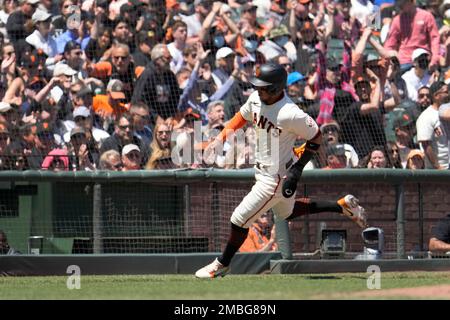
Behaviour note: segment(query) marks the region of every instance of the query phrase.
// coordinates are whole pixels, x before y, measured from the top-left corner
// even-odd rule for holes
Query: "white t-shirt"
[[[431,75],[427,73],[426,72],[424,76],[421,80],[415,73],[415,68],[413,68],[408,71],[404,73],[402,77],[404,80],[406,84],[408,95],[409,98],[414,101],[417,101],[418,97],[418,89],[419,89],[423,86],[429,86],[429,82]]]
[[[293,152],[293,147],[297,138],[308,140],[312,139],[317,133],[319,129],[317,124],[309,115],[304,112],[286,95],[279,101],[272,105],[266,105],[260,100],[258,92],[254,91],[250,96],[246,102],[240,109],[240,111],[244,119],[253,123],[256,131],[256,145],[255,160],[266,168],[268,172],[272,175],[282,172],[286,172],[286,164],[295,160],[295,156]]]
[[[180,70],[183,64],[183,56],[182,51],[177,48],[175,44],[175,42],[172,42],[167,45],[167,47],[172,57],[172,61],[170,63],[170,67],[172,72],[175,74]]]
[[[58,54],[56,41],[50,36],[46,38],[44,38],[38,30],[36,30],[24,40],[26,41],[26,42],[33,46],[37,49],[41,49],[49,58],[53,57]]]
[[[437,156],[438,161],[441,166],[448,169],[449,156],[448,155],[448,142],[447,137],[444,130],[441,125],[439,117],[439,112],[431,106],[424,110],[417,120],[416,124],[417,130],[417,142],[427,141],[431,141],[433,150]],[[426,168],[433,168],[427,157],[425,157],[425,162]],[[421,148],[423,150],[422,145]]]
[[[344,144],[345,155],[347,159],[347,163],[346,167],[349,168],[354,168],[358,166],[359,162],[359,158],[356,152],[352,146],[348,144]]]
[[[442,128],[443,128],[446,134],[447,138],[447,143],[450,153],[450,121],[445,121],[440,118]],[[439,109],[439,113],[440,117],[446,110],[450,109],[450,103],[446,103],[446,104],[441,105]],[[449,156],[449,162],[450,160],[450,154]]]
[[[93,127],[91,131],[92,131],[92,135],[94,139],[98,144],[99,148],[100,147],[104,140],[111,136],[105,131],[104,130]],[[75,123],[71,120],[66,120],[68,121],[64,121],[66,128],[71,128],[64,134],[63,138],[65,143],[69,143],[70,141],[70,132],[74,127],[75,129]]]

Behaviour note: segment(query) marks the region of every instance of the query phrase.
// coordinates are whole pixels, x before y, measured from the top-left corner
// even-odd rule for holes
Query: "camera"
[[[356,259],[361,260],[370,260],[381,259],[383,251],[384,245],[384,232],[381,228],[371,227],[363,230],[361,235],[365,245],[363,255],[358,255]]]

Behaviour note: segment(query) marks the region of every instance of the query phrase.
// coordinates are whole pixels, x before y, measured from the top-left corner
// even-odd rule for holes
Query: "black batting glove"
[[[300,178],[304,167],[300,166],[294,165],[288,171],[285,177],[284,176],[284,181],[282,187],[282,194],[285,198],[289,198],[293,196],[295,193],[297,186],[298,182]]]

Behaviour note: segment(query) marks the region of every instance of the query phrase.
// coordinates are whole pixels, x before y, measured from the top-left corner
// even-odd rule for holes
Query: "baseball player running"
[[[233,257],[247,237],[248,229],[257,218],[270,209],[280,218],[289,220],[302,215],[326,211],[338,212],[349,217],[361,227],[366,227],[366,220],[363,208],[358,204],[358,200],[353,195],[348,195],[336,202],[302,200],[295,202],[296,188],[304,167],[318,150],[321,142],[321,134],[317,124],[310,116],[302,111],[284,92],[287,76],[285,69],[280,65],[272,63],[267,63],[256,69],[255,76],[250,81],[256,89],[224,129],[208,147],[205,152],[211,152],[224,142],[227,130],[236,130],[243,127],[248,120],[256,127],[257,138],[255,176],[256,182],[250,191],[236,208],[231,217],[231,234],[222,255],[206,266],[198,270],[194,275],[199,278],[213,278],[225,275],[229,270],[229,266]],[[298,136],[306,141],[305,145],[297,149],[292,148]]]

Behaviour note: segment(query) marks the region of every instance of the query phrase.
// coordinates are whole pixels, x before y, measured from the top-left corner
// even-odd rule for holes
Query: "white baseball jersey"
[[[294,143],[298,136],[309,141],[315,137],[319,129],[315,121],[298,107],[286,94],[283,99],[272,105],[265,105],[261,101],[256,90],[241,108],[240,112],[245,119],[252,122],[256,129],[257,146],[255,158],[256,162],[263,165],[255,167],[255,173],[256,182],[252,189],[235,209],[230,220],[235,225],[247,228],[261,215],[271,209],[280,219],[285,219],[291,215],[295,202],[295,195],[290,198],[285,198],[282,194],[282,179],[288,168],[289,164],[293,164],[294,155],[293,150]]]
[[[258,92],[254,91],[250,96],[245,104],[241,107],[240,111],[244,119],[252,122],[255,127],[257,142],[255,160],[264,166],[273,170],[269,171],[275,174],[286,170],[286,164],[291,162],[294,157],[293,148],[295,142],[298,137],[308,140],[312,139],[317,134],[319,129],[317,124],[310,116],[305,113],[286,95],[279,101],[272,105],[265,105],[260,99]]]

